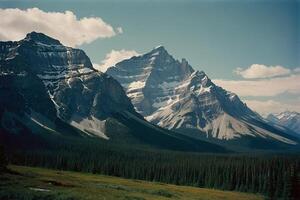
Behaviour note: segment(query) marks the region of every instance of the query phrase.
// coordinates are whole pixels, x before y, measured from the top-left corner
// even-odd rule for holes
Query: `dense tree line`
[[[212,188],[264,194],[270,199],[299,199],[299,189],[300,155],[294,155],[232,155],[187,153],[168,151],[158,151],[142,148],[135,149],[113,145],[108,145],[92,143],[78,145],[68,144],[62,144],[54,149],[50,150],[35,150],[10,153],[10,163],[32,166],[38,166],[63,170],[69,170],[89,172],[142,180],[163,182],[181,185],[191,185],[191,186]]]
[[[0,173],[4,172],[6,169],[7,164],[7,160],[6,155],[4,150],[4,146],[0,145]]]

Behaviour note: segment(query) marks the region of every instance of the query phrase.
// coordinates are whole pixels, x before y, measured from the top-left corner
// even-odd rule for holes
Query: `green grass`
[[[260,200],[264,197],[260,195],[243,193],[200,188],[184,186],[178,186],[174,185],[136,180],[126,179],[115,177],[76,172],[62,171],[58,171],[41,168],[37,168],[18,166],[9,166],[10,172],[0,175],[0,199],[10,200],[11,199],[27,199],[42,199],[75,200],[79,199],[92,200],[109,200],[113,199],[128,200],[159,200],[166,199],[203,200],[230,200],[234,199],[245,200]]]

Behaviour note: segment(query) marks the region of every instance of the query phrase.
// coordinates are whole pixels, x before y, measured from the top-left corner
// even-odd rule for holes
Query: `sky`
[[[26,33],[34,30],[45,33],[60,40],[65,45],[83,49],[91,59],[95,67],[102,70],[122,59],[147,52],[159,45],[163,45],[172,56],[177,59],[186,58],[194,69],[203,71],[218,85],[239,95],[242,100],[253,109],[264,115],[273,112],[279,112],[287,110],[300,112],[300,2],[295,0],[209,0],[154,0],[150,1],[142,0],[87,0],[83,1],[75,0],[0,0],[0,40],[19,40],[25,37]]]

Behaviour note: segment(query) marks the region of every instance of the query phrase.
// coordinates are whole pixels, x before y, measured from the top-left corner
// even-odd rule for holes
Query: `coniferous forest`
[[[83,142],[78,140],[70,142],[60,142],[55,144],[47,145],[47,149],[43,148],[33,148],[26,150],[11,150],[7,147],[6,154],[7,160],[12,164],[43,167],[55,169],[77,171],[116,176],[127,178],[199,187],[204,188],[210,188],[263,194],[270,199],[299,199],[299,183],[300,159],[299,155],[271,154],[262,153],[252,154],[214,154],[192,153],[161,150],[157,150],[146,147],[136,147],[132,148],[122,144],[112,144],[95,141]]]

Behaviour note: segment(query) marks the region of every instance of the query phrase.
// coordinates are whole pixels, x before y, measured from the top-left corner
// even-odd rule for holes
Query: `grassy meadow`
[[[10,165],[8,173],[6,172],[0,176],[0,199],[10,200],[11,199],[27,199],[42,199],[75,200],[79,199],[90,200],[112,200],[116,199],[125,200],[161,200],[165,199],[204,200],[230,200],[234,199],[245,200],[259,200],[264,199],[263,196],[259,195],[237,192],[233,192],[184,186],[179,186],[175,185],[120,178],[116,177],[75,172],[50,170],[49,169],[28,167]]]

